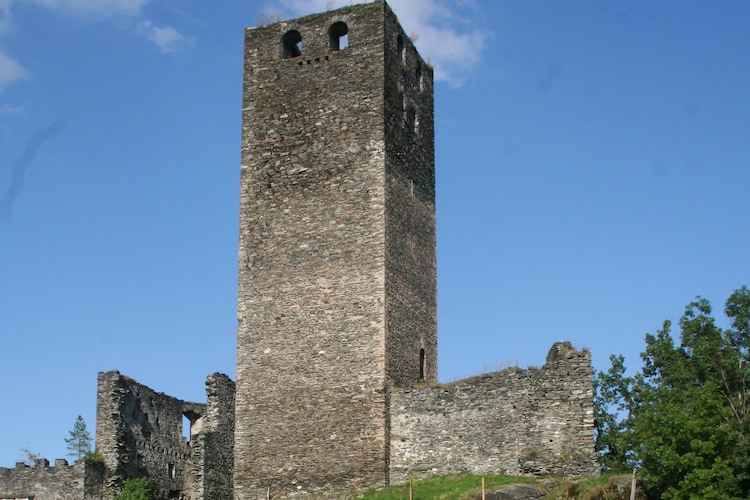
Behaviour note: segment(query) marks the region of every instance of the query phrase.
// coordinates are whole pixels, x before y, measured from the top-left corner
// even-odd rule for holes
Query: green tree
[[[748,381],[750,373],[750,290],[743,286],[726,301],[725,314],[729,320],[729,328],[722,330],[711,315],[711,305],[706,299],[698,298],[689,304],[679,322],[679,344],[676,344],[668,320],[654,335],[646,334],[642,371],[627,378],[622,356],[611,356],[611,369],[596,374],[595,419],[597,431],[597,448],[603,468],[611,470],[626,470],[636,465],[652,496],[669,499],[688,498],[715,499],[748,498],[750,494],[750,463],[748,405]]]
[[[153,484],[150,478],[146,477],[140,478],[131,478],[126,480],[123,489],[119,494],[115,495],[114,500],[152,500],[153,496]]]
[[[91,442],[92,440],[82,416],[79,415],[75,421],[73,429],[69,431],[70,437],[65,439],[68,450],[68,455],[78,460],[86,456],[87,453],[91,451]]]

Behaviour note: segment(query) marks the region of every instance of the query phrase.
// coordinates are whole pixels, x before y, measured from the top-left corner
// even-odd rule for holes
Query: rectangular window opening
[[[192,423],[190,419],[186,416],[184,414],[182,417],[182,435],[189,443],[191,439],[191,431]]]

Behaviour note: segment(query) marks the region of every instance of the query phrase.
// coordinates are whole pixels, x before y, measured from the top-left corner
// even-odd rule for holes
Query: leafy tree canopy
[[[596,447],[603,470],[624,471],[638,467],[651,496],[669,499],[695,498],[708,499],[750,498],[750,420],[748,416],[748,382],[750,375],[750,290],[742,286],[727,299],[724,311],[729,321],[728,329],[720,328],[712,316],[710,302],[699,297],[688,305],[679,322],[679,345],[674,339],[671,322],[666,321],[656,334],[646,334],[642,371],[627,377],[623,356],[612,355],[610,370],[595,374],[595,419],[597,434]]]
[[[131,478],[126,480],[123,489],[119,494],[115,495],[114,500],[152,500],[153,494],[153,484],[150,478],[146,477],[139,478]]]

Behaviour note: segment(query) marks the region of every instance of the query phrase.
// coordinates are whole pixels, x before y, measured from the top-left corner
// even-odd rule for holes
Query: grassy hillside
[[[524,491],[538,490],[538,498],[546,499],[619,500],[629,500],[631,476],[605,476],[587,479],[518,477],[500,475],[485,476],[485,490],[487,500],[494,498],[511,498],[507,496],[499,496],[498,491],[510,485],[525,485]],[[456,475],[435,477],[403,485],[391,486],[383,490],[370,491],[360,498],[367,500],[408,500],[411,487],[413,500],[468,500],[481,499],[481,477],[466,473]],[[642,494],[638,494],[639,499],[646,498]],[[515,498],[531,498],[523,495]]]

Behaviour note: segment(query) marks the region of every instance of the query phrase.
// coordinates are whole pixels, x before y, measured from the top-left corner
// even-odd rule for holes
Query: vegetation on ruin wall
[[[721,329],[712,315],[710,302],[699,297],[688,305],[679,322],[679,336],[672,333],[672,325],[667,320],[656,334],[646,334],[642,370],[631,376],[627,375],[623,356],[611,356],[611,368],[595,375],[595,421],[597,433],[596,447],[603,470],[624,472],[636,468],[651,498],[697,498],[710,499],[750,498],[750,422],[748,418],[748,385],[750,374],[750,289],[743,287],[734,292],[726,302],[724,310],[729,328]]]
[[[152,500],[153,490],[153,485],[151,479],[147,477],[143,477],[141,478],[133,478],[127,479],[121,492],[114,497],[115,500]]]

